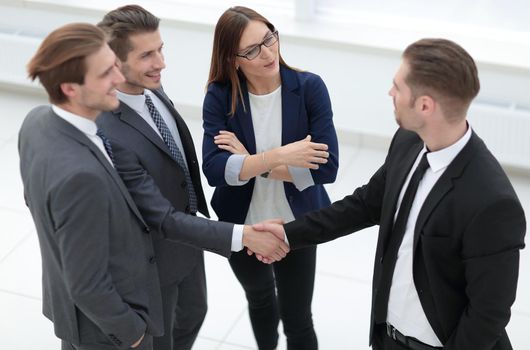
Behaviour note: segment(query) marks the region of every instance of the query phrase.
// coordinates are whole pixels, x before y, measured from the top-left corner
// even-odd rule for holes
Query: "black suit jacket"
[[[189,199],[184,171],[172,157],[170,152],[163,140],[144,119],[126,104],[121,102],[115,111],[102,113],[97,120],[98,127],[102,129],[111,142],[114,155],[115,166],[146,221],[154,231],[153,241],[158,264],[161,285],[168,285],[186,276],[203,256],[202,251],[195,246],[229,257],[233,224],[215,222],[189,215]],[[161,89],[154,92],[164,103],[175,119],[182,142],[191,177],[197,197],[199,211],[209,218],[209,215],[200,179],[198,163],[191,135],[184,121]]]
[[[420,300],[429,322],[446,349],[512,349],[504,328],[510,319],[510,308],[515,299],[519,262],[519,250],[523,248],[526,225],[523,209],[504,171],[479,137],[474,132],[468,143],[447,168],[427,197],[417,219],[414,236],[413,277]],[[398,130],[393,140],[385,162],[367,183],[352,194],[324,209],[310,214],[285,226],[287,236],[292,248],[296,248],[328,241],[372,225],[380,225],[374,270],[372,299],[373,304],[380,284],[382,261],[392,228],[397,200],[406,177],[423,145],[422,140],[413,132]],[[372,313],[370,343],[372,339],[374,322]]]
[[[126,349],[139,339],[144,332],[159,337],[163,331],[162,307],[158,276],[151,239],[145,223],[119,176],[99,149],[79,130],[55,114],[49,106],[40,106],[31,111],[23,123],[19,136],[20,167],[24,186],[24,195],[37,229],[42,256],[43,314],[54,322],[55,335],[71,344],[94,343],[106,338],[122,349]]]

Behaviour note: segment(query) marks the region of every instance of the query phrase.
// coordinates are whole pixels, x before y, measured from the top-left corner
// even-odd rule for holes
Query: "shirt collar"
[[[68,122],[81,131],[86,134],[95,136],[97,131],[97,126],[95,122],[87,118],[77,115],[52,104],[52,108],[53,112],[63,119]]]
[[[143,113],[145,106],[145,94],[147,94],[149,90],[145,89],[144,88],[144,92],[142,94],[138,94],[134,95],[125,93],[118,90],[117,93],[119,100],[125,103],[126,104],[139,114],[141,115]]]
[[[430,152],[427,154],[427,158],[430,167],[433,172],[436,172],[446,168],[454,159],[465,146],[471,137],[472,133],[471,127],[468,123],[468,128],[466,132],[458,141],[451,145],[443,149],[434,152]],[[428,151],[425,144],[422,152]]]

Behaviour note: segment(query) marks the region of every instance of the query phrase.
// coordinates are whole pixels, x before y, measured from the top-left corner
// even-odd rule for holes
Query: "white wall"
[[[394,73],[400,62],[400,51],[409,43],[422,37],[439,34],[430,30],[413,32],[408,29],[400,33],[393,28],[377,31],[371,26],[342,26],[317,20],[306,22],[264,11],[265,15],[276,25],[281,34],[282,53],[288,64],[320,74],[328,86],[332,100],[336,125],[342,142],[361,141],[373,144],[386,144],[396,128],[391,99],[387,95]],[[502,42],[494,38],[490,41],[480,38],[476,40],[464,34],[458,35],[448,31],[447,37],[463,44],[478,61],[482,90],[469,115],[473,125],[505,165],[526,170],[530,168],[530,140],[530,113],[530,44],[519,46],[512,41]],[[162,34],[164,39],[167,68],[162,82],[173,100],[188,115],[199,117],[209,67],[214,23],[223,10],[219,9],[197,13],[187,8],[148,8],[162,18]],[[25,65],[44,36],[51,30],[62,24],[75,21],[98,22],[105,12],[127,2],[110,0],[98,5],[98,1],[91,1],[90,6],[100,6],[98,10],[60,4],[50,5],[48,1],[0,0],[0,67],[0,85],[10,88],[32,88],[26,78]],[[528,56],[529,61],[519,59]]]

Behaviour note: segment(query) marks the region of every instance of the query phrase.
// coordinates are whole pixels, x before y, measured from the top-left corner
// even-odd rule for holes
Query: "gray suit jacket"
[[[233,224],[212,221],[189,215],[189,201],[184,171],[172,157],[168,148],[160,136],[137,113],[124,103],[112,112],[105,112],[98,118],[97,123],[111,141],[116,168],[119,173],[146,221],[157,234],[153,235],[155,251],[157,257],[160,279],[163,286],[172,283],[188,274],[202,256],[201,248],[225,256],[230,256]],[[198,163],[191,135],[184,121],[162,90],[153,91],[165,104],[175,119],[182,142],[190,173],[197,197],[199,210],[208,217],[208,212],[202,188]]]
[[[98,148],[79,130],[55,114],[49,106],[40,106],[31,111],[23,123],[19,136],[20,167],[24,186],[24,195],[36,226],[42,255],[43,285],[43,312],[54,324],[55,332],[58,337],[76,345],[108,339],[121,349],[126,349],[145,332],[158,337],[163,332],[160,288],[151,238],[146,225],[118,175]]]

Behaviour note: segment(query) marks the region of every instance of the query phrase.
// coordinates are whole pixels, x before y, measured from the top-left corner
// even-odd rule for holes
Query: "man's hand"
[[[289,248],[282,237],[265,231],[257,231],[251,226],[245,225],[243,231],[243,245],[252,252],[256,253],[257,256],[266,257],[262,262],[270,263],[281,260],[289,252]]]
[[[136,348],[140,345],[143,340],[145,336],[145,333],[144,333],[139,340],[137,340],[133,345],[132,343],[131,348]]]
[[[283,225],[283,220],[279,219],[272,219],[274,220],[269,220],[256,224],[252,226],[255,230],[265,232],[269,232],[279,239],[285,242],[285,231]],[[256,258],[260,261],[269,264],[275,261],[270,259],[270,257],[263,255],[258,252],[255,252]],[[253,251],[248,251],[249,255],[252,255]]]

